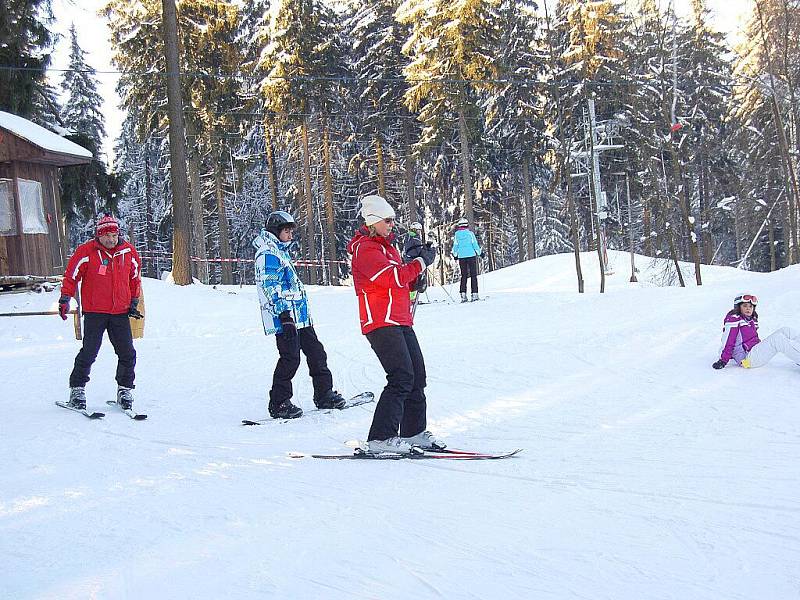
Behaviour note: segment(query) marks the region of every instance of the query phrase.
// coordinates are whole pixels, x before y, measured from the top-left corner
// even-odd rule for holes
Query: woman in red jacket
[[[134,384],[136,353],[133,345],[129,317],[142,318],[137,309],[141,288],[140,259],[138,253],[130,243],[120,240],[118,222],[110,214],[100,218],[96,227],[96,238],[78,247],[68,263],[63,280],[59,309],[62,318],[66,320],[71,296],[75,296],[78,282],[82,281],[81,294],[84,317],[84,330],[83,345],[76,358],[70,378],[70,394],[68,406],[73,409],[86,410],[85,385],[89,380],[90,371],[99,351],[103,336],[106,331],[118,357],[116,379],[118,384],[117,401],[123,409],[130,410],[133,402],[132,391]]]
[[[390,452],[410,454],[412,446],[427,448],[441,446],[426,429],[426,400],[424,392],[426,381],[424,360],[413,328],[410,298],[410,284],[434,261],[436,249],[419,243],[410,253],[411,262],[403,264],[399,252],[392,245],[395,212],[384,198],[371,194],[362,200],[361,215],[366,223],[348,243],[348,251],[352,256],[352,268],[355,291],[358,298],[361,328],[386,373],[387,383],[378,401],[368,437],[368,451],[372,453]]]

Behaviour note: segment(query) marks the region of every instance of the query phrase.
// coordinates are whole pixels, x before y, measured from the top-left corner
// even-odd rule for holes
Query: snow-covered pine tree
[[[29,0],[24,2],[17,1],[0,3],[0,84],[0,109],[32,120],[45,126],[54,124],[59,112],[55,101],[55,95],[47,80],[46,71],[51,61],[51,50],[55,39],[48,26],[53,18],[50,0]]]
[[[598,120],[611,118],[623,108],[621,98],[627,79],[626,49],[630,48],[627,34],[627,16],[622,12],[620,3],[616,0],[575,0],[564,3],[568,30],[565,47],[561,56],[576,82],[569,96],[573,105],[569,110],[575,119],[591,99],[596,102],[596,116]],[[583,213],[590,223],[596,223],[593,229],[596,233],[593,243],[597,251],[600,265],[600,291],[604,292],[605,284],[604,259],[599,237],[602,225],[600,221],[600,205],[602,198],[595,198],[595,170],[588,167],[588,214]],[[585,137],[588,142],[584,150],[593,154],[594,134],[587,131]]]
[[[493,54],[499,57],[499,85],[485,94],[481,101],[486,119],[487,141],[499,150],[506,173],[505,177],[517,232],[516,241],[519,260],[536,257],[536,206],[534,201],[533,186],[542,188],[542,182],[535,177],[544,165],[544,155],[546,150],[545,125],[543,113],[541,84],[546,67],[547,55],[541,44],[539,24],[536,14],[536,4],[528,0],[502,0],[498,12],[498,45]]]
[[[402,51],[412,60],[403,70],[410,87],[405,94],[405,101],[410,110],[418,111],[418,119],[423,125],[422,137],[416,146],[422,151],[446,140],[456,130],[458,137],[462,179],[463,215],[474,225],[472,157],[470,147],[471,142],[482,128],[483,117],[477,103],[478,94],[497,85],[498,57],[492,54],[492,50],[497,48],[499,18],[497,12],[499,0],[467,0],[456,2],[445,0],[407,0],[399,6],[396,14],[398,21],[411,27],[410,36]]]
[[[710,210],[715,198],[720,199],[726,196],[725,184],[733,167],[730,157],[729,144],[724,131],[724,126],[732,85],[732,66],[726,57],[730,52],[724,42],[724,36],[712,29],[710,12],[706,6],[705,0],[693,0],[693,13],[687,29],[684,34],[685,42],[681,44],[680,59],[681,71],[679,84],[685,91],[684,127],[679,132],[687,138],[681,148],[682,168],[685,172],[690,212],[700,215],[699,228],[693,230],[700,235],[700,246],[702,262],[709,264],[713,255],[714,242],[710,220],[712,214]]]
[[[352,50],[351,69],[355,78],[355,83],[351,90],[352,96],[358,103],[358,118],[359,138],[371,138],[371,143],[365,149],[365,156],[375,156],[362,162],[372,171],[370,165],[374,164],[375,182],[373,189],[394,203],[400,199],[393,197],[392,186],[387,186],[388,164],[411,154],[412,150],[406,139],[410,129],[410,120],[414,117],[406,109],[402,98],[408,86],[403,77],[403,69],[409,60],[402,54],[402,47],[408,36],[408,27],[395,20],[396,0],[360,0],[344,21],[343,32],[346,39],[352,40]],[[419,220],[413,173],[406,173],[407,222]],[[406,161],[405,168],[413,170],[413,161]]]
[[[171,269],[168,258],[171,222],[168,200],[169,149],[163,129],[141,141],[138,133],[142,116],[133,111],[127,114],[115,146],[116,171],[123,174],[118,203],[119,213],[129,230],[133,231],[133,241],[142,256],[144,274],[149,277],[158,278],[163,270]]]
[[[64,74],[61,87],[66,96],[66,100],[61,114],[64,126],[74,131],[86,134],[94,143],[94,147],[100,149],[105,135],[104,119],[102,113],[102,98],[97,90],[96,70],[86,62],[85,53],[79,44],[76,29],[74,23],[70,26],[70,53],[69,68]]]
[[[94,156],[92,163],[60,172],[62,214],[66,221],[68,239],[72,247],[81,242],[92,232],[99,211],[110,210],[114,200],[109,194],[109,180],[100,151],[105,134],[104,121],[102,113],[102,99],[97,90],[96,71],[85,61],[85,54],[78,41],[76,28],[73,23],[70,28],[70,54],[69,69],[65,73],[60,87],[66,98],[61,115],[62,124],[79,138],[74,141],[91,150]]]
[[[300,219],[305,221],[305,235],[303,241],[308,259],[318,260],[316,217],[312,179],[312,165],[309,132],[310,126],[316,125],[322,150],[325,173],[325,191],[328,250],[331,260],[335,259],[333,223],[333,196],[330,188],[326,145],[328,137],[327,118],[339,105],[343,59],[339,46],[335,14],[324,4],[315,0],[300,3],[289,0],[278,0],[272,5],[268,42],[261,55],[259,65],[267,74],[261,81],[261,90],[267,110],[281,116],[284,132],[292,135],[303,159],[302,175],[297,189],[302,192],[304,213]],[[313,267],[308,275],[311,283],[319,282],[319,270]],[[312,124],[312,117],[320,120]]]

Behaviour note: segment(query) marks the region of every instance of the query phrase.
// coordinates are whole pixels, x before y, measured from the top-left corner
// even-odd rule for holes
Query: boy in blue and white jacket
[[[269,415],[277,419],[296,418],[302,416],[303,410],[290,402],[293,394],[292,379],[299,368],[301,351],[305,354],[313,384],[315,405],[319,408],[344,408],[346,400],[337,392],[333,390],[332,375],[327,366],[327,355],[313,328],[306,291],[291,261],[289,250],[296,224],[292,216],[284,211],[276,211],[270,214],[259,236],[254,239],[256,284],[264,329],[266,335],[275,334],[279,358],[274,371],[272,387],[269,393]]]

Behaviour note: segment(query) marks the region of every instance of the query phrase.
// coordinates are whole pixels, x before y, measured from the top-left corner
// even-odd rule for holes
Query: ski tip
[[[148,417],[148,415],[144,414],[137,414],[131,418],[133,418],[133,420],[139,420],[137,421],[146,420]]]
[[[105,417],[105,413],[97,412],[93,412],[95,413],[90,413],[85,415],[90,419],[100,419],[104,417]]]
[[[260,422],[244,419],[242,419],[242,423],[240,423],[244,426],[257,426],[262,424]]]

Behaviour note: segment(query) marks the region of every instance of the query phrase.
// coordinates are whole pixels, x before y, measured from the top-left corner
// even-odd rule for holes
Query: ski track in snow
[[[575,293],[573,255],[547,257],[480,277],[488,301],[462,305],[436,301],[418,308],[415,328],[426,359],[429,427],[455,447],[485,450],[526,449],[510,460],[465,463],[439,461],[337,462],[291,459],[286,452],[348,452],[343,441],[366,437],[375,404],[242,428],[241,418],[265,418],[267,392],[276,355],[274,340],[263,335],[253,288],[181,288],[146,280],[147,336],[138,342],[136,408],[151,417],[139,423],[112,411],[100,422],[54,408],[52,400],[66,397],[67,378],[77,347],[70,324],[51,317],[0,320],[0,400],[8,410],[0,428],[5,465],[0,493],[0,554],[4,559],[0,598],[384,598],[790,599],[800,597],[800,487],[796,473],[800,455],[799,368],[779,357],[760,370],[710,369],[718,351],[722,316],[735,293],[749,290],[760,296],[762,338],[783,324],[797,327],[800,266],[769,275],[704,267],[702,288],[661,288],[649,283],[648,259],[637,257],[642,284],[628,285],[624,267],[607,279],[608,293],[598,295],[596,258],[583,254],[587,294]],[[359,328],[352,289],[311,288],[312,312],[339,391],[346,397],[368,389],[379,395],[385,376]],[[98,410],[114,395],[115,356],[106,339],[87,388],[88,408]],[[51,308],[58,293],[0,296],[2,311]],[[304,362],[295,379],[295,401],[306,410],[313,409],[311,382]],[[432,287],[430,299],[447,299],[440,288]],[[611,253],[618,265],[627,265],[627,254]]]

